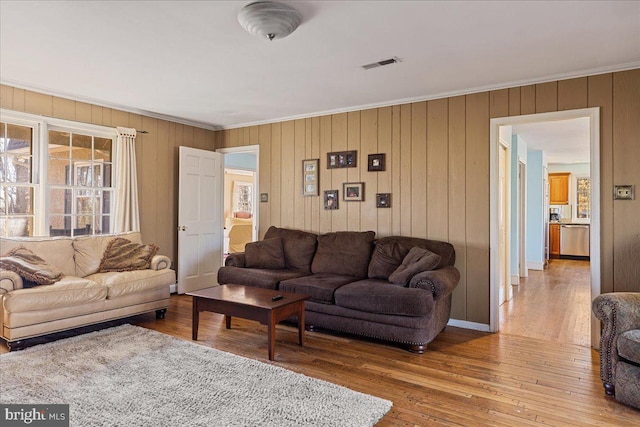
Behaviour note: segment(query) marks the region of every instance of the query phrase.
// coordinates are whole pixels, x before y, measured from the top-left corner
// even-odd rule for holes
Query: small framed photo
[[[368,171],[385,171],[385,156],[384,152],[379,154],[374,154],[368,155]]]
[[[324,191],[324,209],[329,210],[333,210],[338,209],[338,190],[326,190],[328,191]]]
[[[335,152],[331,152],[327,153],[327,169],[357,167],[357,150],[350,150],[352,151]]]
[[[319,159],[309,159],[307,160],[303,160],[303,196],[319,196]]]
[[[391,206],[391,194],[389,193],[377,193],[376,196],[376,207],[379,208],[390,208]]]
[[[359,182],[355,183],[343,183],[343,201],[364,201],[364,182]]]

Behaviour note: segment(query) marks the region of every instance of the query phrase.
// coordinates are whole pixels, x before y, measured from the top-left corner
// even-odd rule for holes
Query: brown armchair
[[[599,295],[592,303],[592,309],[597,318],[602,321],[602,333],[600,343],[600,375],[603,382],[606,394],[614,396],[620,402],[640,409],[640,292],[619,292]]]

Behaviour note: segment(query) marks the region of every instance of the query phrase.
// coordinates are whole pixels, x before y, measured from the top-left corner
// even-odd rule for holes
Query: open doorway
[[[258,202],[257,195],[259,187],[258,174],[259,146],[248,146],[216,150],[223,154],[224,164],[224,182],[223,199],[224,237],[223,251],[225,257],[231,253],[243,252],[247,243],[257,240],[258,232]]]
[[[500,214],[505,210],[509,211],[508,216],[516,222],[508,230],[510,235],[508,239],[513,242],[513,234],[527,236],[527,243],[517,240],[511,246],[512,250],[507,252],[511,260],[506,264],[511,271],[511,282],[515,284],[525,275],[522,263],[522,251],[526,253],[526,263],[528,269],[544,271],[549,255],[549,222],[550,214],[548,177],[549,167],[553,170],[553,162],[549,162],[543,150],[529,150],[526,159],[519,158],[516,154],[520,152],[524,141],[518,139],[518,130],[522,125],[539,124],[543,127],[546,122],[550,127],[562,121],[581,119],[588,123],[588,156],[590,168],[588,196],[591,202],[588,221],[591,229],[588,247],[591,261],[585,274],[590,300],[600,293],[599,161],[599,110],[595,108],[494,119],[491,120],[491,174],[490,181],[491,193],[490,197],[491,217],[490,233],[491,255],[491,311],[490,330],[496,332],[500,329],[501,279],[504,264],[501,260],[500,251]],[[500,151],[504,144],[500,134],[503,127],[514,128],[511,143],[513,167],[507,169],[507,180],[519,194],[511,198],[513,202],[506,203],[500,195]],[[591,345],[597,347],[599,336],[596,320],[592,316],[588,303],[582,315],[590,320]],[[577,201],[572,201],[572,212],[571,223],[580,222]],[[555,141],[556,148],[562,146],[563,137],[559,134]],[[572,176],[574,180],[579,180],[584,173],[574,172]],[[526,171],[526,182],[517,176]],[[538,312],[540,316],[544,316],[543,303]],[[532,202],[532,197],[537,197],[538,203]],[[521,212],[524,203],[526,212]],[[571,191],[572,198],[577,191]]]

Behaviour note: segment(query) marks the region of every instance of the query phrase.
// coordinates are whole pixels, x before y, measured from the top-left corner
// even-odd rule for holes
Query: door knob
[[[186,231],[187,229],[187,227],[185,226],[179,226],[178,229],[180,231]]]

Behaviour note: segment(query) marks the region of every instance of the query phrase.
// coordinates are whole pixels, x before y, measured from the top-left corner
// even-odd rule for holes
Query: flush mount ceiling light
[[[268,1],[259,1],[246,5],[240,12],[238,16],[239,23],[251,34],[271,40],[283,38],[289,35],[299,26],[302,21],[302,15],[293,7],[283,3]]]

